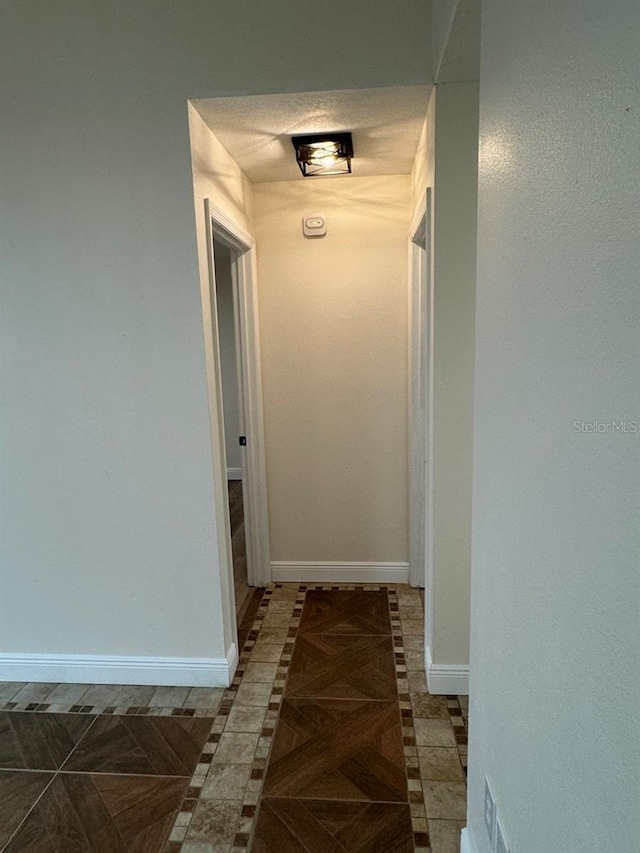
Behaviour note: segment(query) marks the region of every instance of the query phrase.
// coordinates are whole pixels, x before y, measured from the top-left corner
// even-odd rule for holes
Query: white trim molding
[[[460,849],[461,853],[477,853],[477,848],[469,827],[464,827],[461,832],[461,847]]]
[[[437,664],[433,663],[430,647],[425,646],[425,667],[429,692],[433,694],[444,695],[469,695],[469,664]]]
[[[28,654],[0,654],[0,681],[66,683],[203,687],[226,687],[230,685],[238,665],[238,651],[233,642],[225,658],[134,657],[126,656]]]
[[[404,562],[336,562],[300,561],[272,561],[271,566],[272,580],[281,582],[354,583],[384,583],[407,584],[409,577],[409,564]]]
[[[227,665],[226,674],[227,680],[223,686],[230,687],[239,663],[239,651],[235,642],[232,642],[228,651],[227,652],[225,660]]]
[[[227,481],[238,480],[242,480],[242,475],[243,473],[242,468],[228,467],[227,470]]]

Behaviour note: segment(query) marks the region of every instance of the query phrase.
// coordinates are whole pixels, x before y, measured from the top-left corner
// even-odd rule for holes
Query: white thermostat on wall
[[[308,237],[321,237],[326,235],[327,231],[327,226],[325,214],[315,213],[313,214],[305,214],[303,217],[303,234]]]

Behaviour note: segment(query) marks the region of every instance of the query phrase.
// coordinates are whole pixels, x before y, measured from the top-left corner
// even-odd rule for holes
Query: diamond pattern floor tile
[[[383,591],[366,591],[358,589],[353,591],[332,591],[310,590],[306,597],[298,635],[321,633],[342,634],[391,634],[387,594]]]
[[[397,699],[397,691],[392,639],[387,635],[355,635],[307,634],[299,637],[296,641],[285,692],[287,696],[311,696],[337,698]]]
[[[413,853],[415,845],[428,844],[428,835],[417,823],[414,832],[408,795],[403,736],[396,675],[396,655],[391,633],[388,595],[385,590],[307,590],[284,690],[284,695],[268,764],[251,850],[258,853]]]
[[[309,699],[284,699],[265,781],[264,794],[268,796],[392,802],[407,801],[407,791],[400,721],[397,702]]]
[[[253,853],[368,853],[413,853],[414,848],[409,809],[407,804],[346,802],[326,800],[303,800],[292,798],[281,799],[263,798],[252,848]]]
[[[4,846],[18,827],[32,806],[53,777],[53,773],[40,772],[0,771],[0,850]]]
[[[187,779],[77,774],[60,773],[55,779],[5,849],[4,853],[159,853],[171,828],[187,785]]]
[[[57,714],[42,714],[34,712],[0,712],[0,768],[11,769],[23,769],[54,770],[59,768],[94,721],[96,717],[85,715]]]
[[[99,718],[64,766],[64,770],[74,772],[148,774],[172,776],[188,776],[192,774],[210,730],[212,720],[207,718],[109,716]]]

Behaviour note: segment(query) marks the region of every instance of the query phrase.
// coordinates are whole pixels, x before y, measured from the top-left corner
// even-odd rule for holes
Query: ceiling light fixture
[[[296,152],[296,159],[299,167],[304,177],[313,176],[343,175],[351,173],[351,160],[353,156],[353,149],[352,136],[350,132],[337,132],[320,134],[296,136],[292,137],[292,142]]]

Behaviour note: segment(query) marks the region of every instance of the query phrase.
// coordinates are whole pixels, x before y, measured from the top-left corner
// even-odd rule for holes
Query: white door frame
[[[263,411],[255,242],[252,236],[231,219],[209,199],[205,199],[206,230],[214,355],[217,367],[214,388],[223,448],[224,436],[223,410],[214,259],[214,241],[219,241],[232,250],[232,274],[240,383],[240,428],[246,439],[246,446],[241,448],[248,584],[252,586],[264,586],[271,581]],[[233,570],[230,540],[226,548],[218,550],[221,561],[229,564],[221,566],[221,573],[226,575],[233,590]],[[226,464],[217,466],[215,470],[223,481],[222,490],[227,495]],[[225,505],[226,513],[226,530],[230,530],[228,501]]]
[[[413,217],[409,234],[409,553],[409,581],[412,586],[425,588],[425,604],[427,630],[430,634],[432,621],[433,521],[432,415],[433,411],[433,324],[434,314],[431,188],[427,188],[426,192]]]

